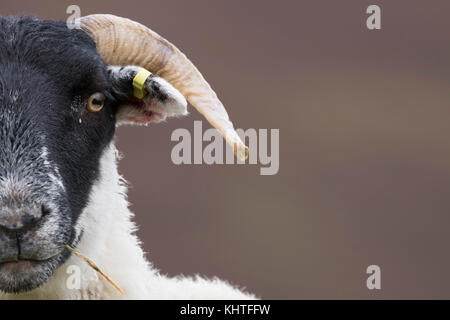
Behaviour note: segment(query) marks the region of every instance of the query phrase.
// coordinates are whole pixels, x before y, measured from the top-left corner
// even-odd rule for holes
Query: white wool
[[[76,227],[78,233],[83,230],[82,238],[76,249],[84,255],[92,260],[124,290],[125,295],[121,295],[114,287],[79,258],[72,255],[64,265],[60,266],[46,284],[39,288],[29,292],[20,294],[5,294],[0,292],[0,299],[255,299],[253,295],[244,292],[219,279],[208,280],[200,277],[182,277],[170,278],[160,274],[145,258],[140,242],[134,234],[136,227],[132,219],[134,214],[129,211],[126,196],[126,187],[122,178],[118,173],[116,161],[118,157],[116,149],[113,142],[105,151],[101,159],[101,173],[99,179],[92,188],[89,202],[82,214]],[[73,264],[81,269],[81,284],[80,289],[69,289],[66,283],[70,276],[67,272]]]

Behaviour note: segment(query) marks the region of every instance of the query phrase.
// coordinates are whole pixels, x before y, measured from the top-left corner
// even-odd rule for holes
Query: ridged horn
[[[172,44],[155,32],[141,24],[129,19],[107,14],[95,14],[79,18],[81,29],[90,35],[96,43],[97,50],[105,62],[112,65],[138,65],[165,79],[181,92],[185,97],[208,121],[214,127],[218,130],[232,148],[239,159],[246,160],[248,153],[248,149],[242,141],[235,130],[223,105],[215,93],[199,71],[183,53]]]

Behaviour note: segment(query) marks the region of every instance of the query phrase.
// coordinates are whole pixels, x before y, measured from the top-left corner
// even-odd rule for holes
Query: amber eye
[[[106,97],[105,96],[103,93],[98,92],[91,95],[89,98],[87,106],[88,110],[92,112],[98,112],[103,108]]]

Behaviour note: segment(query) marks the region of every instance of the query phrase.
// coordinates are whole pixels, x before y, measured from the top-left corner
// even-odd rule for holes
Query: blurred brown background
[[[119,169],[131,184],[129,196],[140,229],[138,233],[155,265],[168,274],[199,274],[227,279],[265,298],[450,298],[450,147],[448,141],[450,134],[450,2],[446,0],[348,1],[262,1],[161,0],[137,1],[14,1],[0,4],[1,15],[21,13],[46,18],[65,20],[68,4],[79,4],[83,15],[94,13],[113,13],[145,23],[182,49],[204,74],[227,107],[233,121],[239,128],[280,128],[280,172],[274,176],[259,176],[259,165],[238,166],[174,165],[170,159],[172,130],[181,127],[193,130],[193,121],[202,118],[192,108],[190,116],[147,128],[123,127],[118,130],[117,143],[124,156]],[[366,7],[371,4],[381,5],[382,30],[370,32],[366,27]],[[382,274],[382,290],[369,291],[366,287],[366,267],[372,264],[380,265]]]

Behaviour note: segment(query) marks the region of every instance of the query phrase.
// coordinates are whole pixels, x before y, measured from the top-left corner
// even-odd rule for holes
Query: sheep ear
[[[145,96],[136,96],[135,90],[133,86],[133,80],[142,68],[135,66],[127,66],[123,67],[113,66],[109,66],[108,71],[112,85],[112,91],[119,101],[119,105],[116,116],[116,120],[118,124],[138,124],[145,125],[152,122],[159,122],[164,120],[168,117],[178,116],[187,114],[187,104],[186,100],[180,92],[164,79],[153,74],[147,77],[144,83],[144,90]]]

